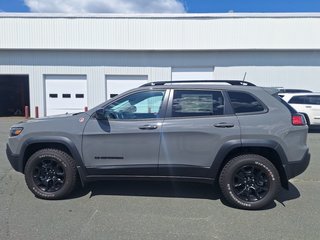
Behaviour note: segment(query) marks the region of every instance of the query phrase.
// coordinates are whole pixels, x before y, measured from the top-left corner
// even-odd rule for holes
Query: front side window
[[[118,100],[112,103],[105,108],[105,113],[109,119],[121,119],[128,120],[139,119],[143,119],[158,118],[165,92],[166,91],[149,91],[147,92],[141,92],[132,94]]]
[[[174,93],[172,107],[172,117],[182,117],[203,116],[222,115],[224,112],[224,99],[222,93],[219,91],[214,91],[192,90],[175,90]]]
[[[265,108],[264,107],[256,98],[249,94],[243,92],[229,91],[228,93],[230,98],[231,104],[233,108],[235,113],[243,113],[260,112],[265,111]]]

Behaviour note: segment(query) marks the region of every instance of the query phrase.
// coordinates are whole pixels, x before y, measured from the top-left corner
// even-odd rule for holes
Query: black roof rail
[[[257,86],[252,83],[246,81],[238,80],[193,80],[189,81],[185,80],[183,81],[160,81],[152,82],[144,84],[141,86],[139,87],[155,86],[159,86],[168,84],[181,83],[227,83],[231,85],[250,86]]]

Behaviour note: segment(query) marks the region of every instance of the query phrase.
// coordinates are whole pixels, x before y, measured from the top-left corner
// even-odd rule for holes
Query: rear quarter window
[[[228,91],[228,94],[233,108],[235,113],[247,113],[264,112],[267,110],[266,109],[262,103],[256,98],[250,94],[243,92],[232,91]]]

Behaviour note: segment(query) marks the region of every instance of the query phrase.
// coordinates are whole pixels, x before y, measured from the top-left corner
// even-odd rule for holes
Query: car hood
[[[78,113],[70,113],[55,115],[45,117],[37,118],[33,118],[27,119],[23,121],[19,122],[20,123],[31,123],[36,122],[49,121],[57,119],[68,118],[70,118],[76,116],[81,117],[83,115],[87,115],[86,113],[82,112]]]

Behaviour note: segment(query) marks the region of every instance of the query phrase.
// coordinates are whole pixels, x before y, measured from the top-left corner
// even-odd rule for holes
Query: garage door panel
[[[140,86],[148,82],[148,76],[146,75],[107,75],[106,78],[106,98],[107,100],[115,96],[124,92]]]
[[[87,81],[85,76],[48,76],[45,81],[46,83],[46,116],[68,113],[73,113],[83,111],[87,104]]]

